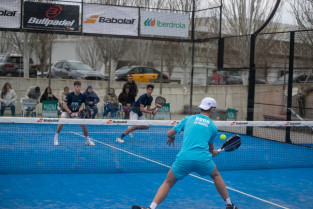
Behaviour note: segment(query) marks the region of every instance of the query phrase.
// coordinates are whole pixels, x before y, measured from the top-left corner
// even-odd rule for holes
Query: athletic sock
[[[229,198],[225,200],[224,199],[225,205],[232,204],[230,198]]]
[[[122,138],[125,136],[124,133],[119,137]]]
[[[58,137],[59,133],[57,133],[56,132],[55,137]]]
[[[150,206],[151,209],[156,209],[157,205],[156,203],[152,202]]]

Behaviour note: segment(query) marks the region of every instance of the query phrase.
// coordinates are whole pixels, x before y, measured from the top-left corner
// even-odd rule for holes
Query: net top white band
[[[174,126],[180,122],[180,120],[123,120],[101,119],[78,119],[44,118],[33,118],[11,117],[0,117],[0,123],[19,123],[32,124],[30,123],[39,124],[75,124],[98,125],[143,125],[164,126]],[[218,126],[271,126],[269,127],[280,126],[290,127],[297,126],[313,126],[313,121],[213,121]]]

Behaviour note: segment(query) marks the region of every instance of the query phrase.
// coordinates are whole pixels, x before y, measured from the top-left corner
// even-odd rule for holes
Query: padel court
[[[84,144],[85,140],[79,125],[65,125],[59,137],[60,146],[53,146],[53,139],[57,124],[24,124],[2,123],[0,127],[0,208],[130,208],[135,204],[149,206],[158,188],[165,178],[167,172],[180,148],[182,140],[182,134],[177,135],[174,147],[167,147],[165,133],[172,127],[168,126],[151,126],[149,130],[135,132],[133,138],[125,137],[125,144],[117,144],[114,139],[128,127],[124,125],[101,126],[97,125],[88,125],[89,134],[97,146],[91,147]],[[222,153],[214,159],[228,188],[231,199],[240,208],[312,208],[313,148],[283,143],[259,138],[242,135],[242,145],[238,150]],[[167,198],[158,208],[225,208],[223,201],[215,189],[210,177],[203,178],[196,175],[191,175],[180,181],[174,186]],[[218,149],[224,141],[216,137],[215,145]],[[220,131],[229,137],[232,133]]]

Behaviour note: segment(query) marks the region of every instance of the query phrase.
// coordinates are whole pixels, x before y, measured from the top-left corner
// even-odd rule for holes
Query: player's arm
[[[63,104],[63,109],[71,115],[72,113],[72,112],[68,107],[67,102],[64,101]]]
[[[148,105],[146,109],[143,104],[140,104],[140,111],[145,113],[154,114],[153,112],[155,112],[149,108],[151,107],[149,106]]]
[[[172,129],[168,131],[167,134],[167,135],[168,138],[167,143],[170,147],[172,143],[174,148],[175,133],[176,135],[177,132],[173,129]]]
[[[220,152],[216,150],[214,150],[214,144],[213,143],[209,143],[209,150],[212,154],[212,157],[214,157],[218,155],[219,153],[220,155]]]

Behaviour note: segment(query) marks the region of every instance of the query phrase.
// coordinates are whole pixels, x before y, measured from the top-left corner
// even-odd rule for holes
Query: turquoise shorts
[[[195,172],[202,176],[206,176],[211,174],[213,171],[215,167],[215,165],[212,159],[205,161],[185,160],[178,160],[176,159],[172,166],[172,170],[174,175],[177,179],[181,179],[192,172]]]

